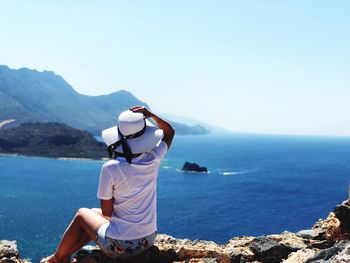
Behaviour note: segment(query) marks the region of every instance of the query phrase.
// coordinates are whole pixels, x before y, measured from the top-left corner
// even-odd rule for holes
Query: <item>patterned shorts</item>
[[[106,223],[99,227],[97,231],[96,240],[97,238],[97,244],[104,253],[108,256],[112,258],[126,258],[139,255],[143,252],[149,248],[153,246],[156,235],[156,232],[152,234],[145,237],[133,240],[118,240],[107,237],[106,234],[107,227],[109,226],[109,223]]]

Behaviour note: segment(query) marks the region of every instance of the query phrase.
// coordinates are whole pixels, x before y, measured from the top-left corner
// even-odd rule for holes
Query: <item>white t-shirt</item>
[[[120,240],[131,240],[141,238],[151,234],[157,230],[156,207],[156,190],[157,176],[160,164],[167,151],[167,144],[162,140],[159,145],[149,152],[146,152],[137,157],[132,159],[132,164],[130,164],[123,158],[119,158],[107,161],[102,167],[100,177],[97,198],[105,200],[109,200],[114,196],[114,209],[109,227],[107,229],[106,236]]]

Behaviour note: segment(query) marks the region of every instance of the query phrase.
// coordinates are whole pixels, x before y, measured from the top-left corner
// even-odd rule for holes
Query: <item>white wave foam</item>
[[[224,171],[218,172],[222,175],[228,176],[230,175],[234,175],[245,174],[253,172],[257,170],[258,169],[251,169],[251,170],[235,171]]]

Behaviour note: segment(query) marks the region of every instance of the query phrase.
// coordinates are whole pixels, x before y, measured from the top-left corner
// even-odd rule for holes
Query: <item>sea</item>
[[[335,205],[348,198],[348,188],[350,177],[350,138],[342,137],[313,137],[293,136],[241,135],[221,136],[177,136],[160,167],[157,190],[158,232],[182,238],[211,240],[221,244],[236,236],[245,235],[264,235],[311,228],[314,222],[321,218],[325,218]],[[0,239],[16,240],[22,258],[28,258],[35,262],[52,253],[58,244],[62,234],[79,207],[99,207],[99,200],[95,197],[102,160],[78,160],[2,155],[0,159]],[[190,173],[180,171],[185,161],[197,163],[208,168],[209,173]]]

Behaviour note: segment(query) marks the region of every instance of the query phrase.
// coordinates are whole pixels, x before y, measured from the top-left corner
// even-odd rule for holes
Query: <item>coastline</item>
[[[33,155],[29,155],[14,153],[0,153],[0,157],[19,157],[34,158],[49,159],[58,160],[77,161],[105,161],[110,159],[108,158],[92,158],[74,157],[63,157],[65,156],[57,157],[43,156]]]

